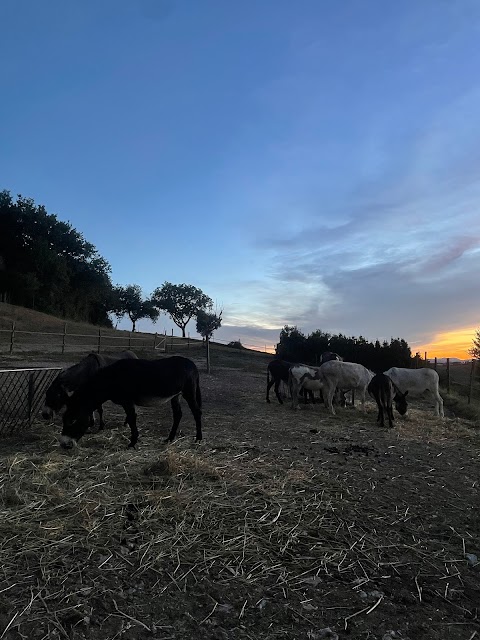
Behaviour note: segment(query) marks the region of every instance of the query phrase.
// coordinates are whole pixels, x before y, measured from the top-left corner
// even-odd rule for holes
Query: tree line
[[[276,354],[279,358],[293,362],[302,362],[306,364],[319,365],[322,353],[329,351],[337,353],[346,361],[359,363],[375,372],[384,371],[393,366],[410,368],[412,359],[411,349],[405,340],[398,338],[392,338],[390,342],[382,341],[369,342],[363,337],[348,337],[342,334],[332,334],[319,330],[315,331],[307,336],[295,326],[285,326],[280,333],[280,340],[276,348]]]
[[[120,319],[128,315],[134,332],[139,319],[148,318],[155,322],[163,310],[181,330],[184,337],[188,322],[195,317],[197,330],[203,337],[210,338],[214,330],[221,326],[221,313],[213,313],[213,300],[200,289],[189,284],[174,284],[167,282],[155,289],[151,296],[145,298],[139,285],[114,285],[111,280],[111,267],[90,242],[69,223],[61,221],[53,214],[49,214],[43,206],[35,204],[33,200],[19,195],[15,202],[8,190],[0,191],[0,300],[65,318],[109,327],[113,326],[111,316]]]

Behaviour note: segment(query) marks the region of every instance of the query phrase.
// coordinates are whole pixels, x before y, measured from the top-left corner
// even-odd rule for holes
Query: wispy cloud
[[[407,336],[414,340],[423,340],[441,327],[463,326],[478,316],[479,306],[472,298],[480,269],[480,132],[475,115],[480,108],[480,91],[472,90],[437,111],[426,129],[412,130],[403,142],[389,138],[388,132],[382,140],[377,129],[370,145],[366,144],[366,163],[371,165],[372,149],[376,149],[375,169],[366,180],[360,164],[357,172],[345,178],[346,190],[341,188],[342,176],[337,175],[338,203],[310,202],[308,207],[291,207],[289,213],[279,202],[279,225],[265,233],[256,233],[253,244],[270,255],[266,272],[273,295],[265,297],[272,324],[297,323],[309,331],[318,328],[376,337]],[[284,289],[284,295],[279,295],[279,286]]]

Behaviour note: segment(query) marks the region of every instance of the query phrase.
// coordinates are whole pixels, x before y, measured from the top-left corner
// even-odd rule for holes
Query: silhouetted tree
[[[332,350],[330,347],[330,343],[331,335],[320,330],[316,330],[306,338],[306,348],[308,352],[310,362],[316,364],[320,362],[321,355],[327,351]]]
[[[167,282],[160,287],[154,290],[152,297],[152,301],[157,308],[165,311],[182,331],[182,336],[185,337],[185,329],[189,321],[198,314],[201,310],[205,311],[212,308],[213,302],[210,297],[201,290],[191,285],[183,284],[177,285]]]
[[[280,334],[280,340],[276,348],[276,353],[281,359],[294,362],[297,361],[302,362],[306,362],[310,361],[306,336],[294,326],[285,325]]]
[[[207,340],[210,340],[212,335],[214,331],[221,327],[222,317],[222,311],[217,315],[213,313],[209,313],[201,309],[197,314],[196,325],[196,329],[199,334]]]
[[[144,299],[140,285],[128,285],[124,287],[118,285],[115,289],[117,297],[117,306],[114,313],[118,319],[127,314],[132,323],[132,332],[136,331],[136,322],[141,319],[149,318],[154,324],[160,315],[159,311],[155,306],[151,299]]]
[[[280,333],[280,341],[277,346],[277,355],[283,359],[294,362],[304,362],[308,364],[317,364],[322,353],[328,350],[338,353],[346,362],[356,362],[365,366],[375,372],[381,372],[393,366],[402,367],[410,367],[412,362],[411,351],[405,340],[397,338],[393,339],[388,344],[385,340],[382,345],[378,340],[372,343],[367,340],[362,336],[356,337],[348,337],[342,334],[330,335],[319,330],[314,332],[307,337],[295,327],[285,326]]]
[[[472,357],[474,359],[480,359],[480,329],[477,329],[474,337],[472,341],[472,346],[468,351],[468,352]]]
[[[13,304],[17,304],[68,317],[111,326],[108,314],[113,287],[110,278],[110,266],[91,243],[87,242],[82,235],[68,223],[62,222],[53,214],[48,214],[44,207],[35,205],[33,200],[19,196],[15,202],[8,191],[1,191],[0,196],[0,255],[3,268],[0,272],[0,293]]]

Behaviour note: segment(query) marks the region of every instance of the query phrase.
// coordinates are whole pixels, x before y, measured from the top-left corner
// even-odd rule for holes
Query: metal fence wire
[[[45,393],[50,384],[57,376],[61,368],[34,368],[28,369],[0,370],[0,436],[9,436],[15,431],[31,425],[44,402]]]

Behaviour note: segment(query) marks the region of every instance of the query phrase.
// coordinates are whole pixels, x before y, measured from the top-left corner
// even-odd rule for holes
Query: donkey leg
[[[266,398],[266,402],[269,403],[270,403],[269,393],[271,388],[275,383],[275,381],[274,379],[270,380],[267,378],[267,383]]]
[[[196,442],[200,442],[202,439],[202,421],[201,423],[202,415],[202,411],[197,402],[194,393],[184,393],[183,395],[194,417],[196,425]]]
[[[138,431],[136,423],[136,417],[135,407],[132,403],[128,405],[123,405],[126,415],[126,421],[130,427],[131,431],[131,438],[129,443],[128,448],[134,448],[138,440]]]
[[[103,418],[103,408],[101,404],[97,409],[96,409],[99,416],[99,430],[103,430],[105,427],[105,422]]]
[[[276,396],[280,404],[283,404],[283,401],[281,397],[279,392],[279,388],[281,381],[279,378],[275,383],[274,389],[275,393]]]
[[[384,409],[383,405],[380,405],[379,409],[379,413],[380,423],[381,428],[384,428]]]
[[[178,395],[171,398],[171,404],[173,415],[173,424],[170,432],[168,437],[166,438],[165,442],[172,442],[175,438],[178,427],[182,416],[182,412]]]
[[[389,427],[392,428],[393,428],[394,424],[394,418],[393,407],[391,404],[388,408]]]

